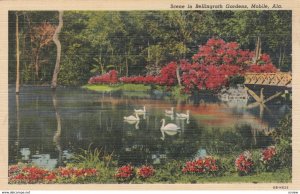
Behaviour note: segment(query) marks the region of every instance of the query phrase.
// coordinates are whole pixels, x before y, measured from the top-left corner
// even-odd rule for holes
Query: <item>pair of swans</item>
[[[184,119],[189,118],[189,110],[187,110],[186,114],[184,113],[176,113],[176,115],[179,119],[180,118]],[[165,114],[168,115],[169,115],[173,116],[174,112],[174,107],[171,107],[171,110],[165,110]]]
[[[144,105],[143,109],[134,109],[134,111],[135,115],[131,115],[127,117],[125,115],[124,120],[127,121],[138,121],[140,120],[139,115],[143,115],[144,114],[145,116],[146,110],[145,106]]]

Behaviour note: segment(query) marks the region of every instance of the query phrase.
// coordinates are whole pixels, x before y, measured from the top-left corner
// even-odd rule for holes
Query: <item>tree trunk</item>
[[[35,71],[36,79],[39,80],[39,48],[37,48],[35,58]]]
[[[180,65],[177,65],[176,72],[176,74],[178,82],[179,87],[183,86],[181,84],[180,71],[179,73],[180,67]]]
[[[126,56],[126,77],[128,77],[128,56]],[[128,54],[128,53],[127,52],[127,54]]]
[[[254,62],[256,64],[261,56],[261,40],[259,36],[257,39],[255,51],[255,55]]]
[[[18,25],[19,21],[18,20],[18,16],[16,13],[16,92],[18,95],[19,91],[20,76],[19,73],[20,65],[19,58],[20,54],[19,53],[19,32],[18,27],[19,29]]]
[[[57,48],[57,52],[55,68],[53,74],[51,86],[52,89],[55,90],[57,86],[57,79],[59,72],[60,68],[61,50],[61,44],[59,40],[59,33],[60,33],[63,26],[63,11],[59,11],[59,24],[55,31],[53,38],[54,43],[55,43]]]

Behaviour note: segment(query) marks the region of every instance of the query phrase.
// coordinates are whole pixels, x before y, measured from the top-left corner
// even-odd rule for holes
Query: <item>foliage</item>
[[[87,82],[92,75],[91,71],[104,73],[112,67],[119,72],[120,76],[152,75],[156,76],[164,65],[171,61],[178,61],[191,58],[197,51],[197,45],[203,45],[213,35],[221,38],[228,43],[235,41],[240,43],[240,48],[254,50],[256,37],[261,37],[262,43],[262,51],[269,53],[276,67],[286,71],[291,70],[291,11],[284,10],[280,11],[220,11],[216,10],[203,12],[178,10],[176,11],[132,11],[128,12],[110,11],[64,11],[64,18],[65,23],[60,36],[62,47],[62,61],[61,71],[58,79],[60,85],[80,85]],[[35,64],[35,57],[34,50],[39,43],[39,39],[34,38],[32,42],[30,36],[38,36],[39,32],[33,29],[48,23],[53,26],[57,26],[57,12],[53,11],[38,12],[34,11],[24,11],[20,12],[9,11],[9,83],[13,83],[15,79],[16,41],[15,34],[16,13],[22,14],[19,18],[20,44],[20,63],[21,72],[26,71],[21,78],[21,83],[41,84],[41,80],[46,83],[51,80],[55,62],[55,48],[49,44],[40,50],[40,59],[39,81],[35,75],[35,68],[31,65]],[[201,60],[210,64],[216,59],[219,63],[221,58],[228,64],[233,60],[243,61],[247,56],[245,52],[243,56],[236,55],[236,44],[224,44],[223,47],[218,47],[218,53],[223,56],[214,56],[210,57],[204,56],[209,50],[223,44],[218,38],[218,41],[210,41],[213,47],[206,46],[200,47],[202,55],[195,55],[197,62]]]
[[[278,127],[277,127],[272,131],[270,135],[272,136],[275,141],[277,159],[278,159],[280,168],[288,168],[291,173],[292,167],[292,118],[291,113],[289,113],[281,120],[280,121]]]

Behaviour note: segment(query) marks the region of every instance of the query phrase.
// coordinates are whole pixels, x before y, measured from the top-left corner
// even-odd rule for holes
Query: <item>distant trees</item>
[[[223,39],[227,42],[234,41],[239,43],[241,48],[254,50],[257,38],[260,37],[262,52],[270,55],[273,64],[279,68],[286,71],[291,69],[291,11],[186,11],[177,11],[64,11],[64,27],[59,35],[60,42],[63,46],[60,64],[60,72],[57,78],[58,84],[67,85],[79,85],[87,83],[88,79],[95,74],[102,74],[114,69],[118,71],[119,76],[138,76],[150,75],[155,76],[159,74],[162,67],[172,61],[178,62],[182,59],[188,59],[198,52],[198,45],[203,45],[209,39],[213,37]],[[58,24],[58,12],[37,12],[25,11],[26,17],[19,18],[20,40],[20,79],[21,83],[36,84],[51,84],[57,58],[55,44],[51,44],[55,28]],[[9,17],[9,72],[16,72],[16,23],[15,12],[10,12]],[[9,82],[14,83],[16,79],[16,74],[9,73]],[[177,83],[181,82],[178,75],[183,74],[177,65],[176,73],[177,77]]]

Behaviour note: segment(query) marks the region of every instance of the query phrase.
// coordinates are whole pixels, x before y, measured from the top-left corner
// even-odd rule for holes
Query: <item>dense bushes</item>
[[[262,54],[257,60],[253,61],[254,52],[247,50],[243,50],[239,48],[239,44],[235,42],[230,42],[226,43],[223,39],[208,39],[207,44],[200,46],[198,51],[192,58],[192,63],[187,60],[182,60],[178,63],[172,61],[161,69],[159,75],[154,76],[150,75],[144,76],[140,76],[122,77],[117,80],[117,74],[114,70],[100,76],[92,77],[89,81],[89,83],[105,83],[114,84],[118,82],[124,83],[143,84],[155,84],[169,87],[178,84],[176,70],[178,68],[184,91],[184,92],[189,93],[202,90],[216,90],[222,86],[227,85],[231,77],[237,77],[242,76],[247,72],[256,72],[260,73],[265,72],[276,72],[277,70],[272,63],[268,54]]]

